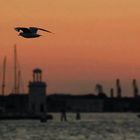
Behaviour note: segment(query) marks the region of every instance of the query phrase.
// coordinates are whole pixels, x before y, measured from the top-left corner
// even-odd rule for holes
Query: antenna
[[[2,85],[2,96],[4,96],[5,92],[5,83],[6,71],[6,57],[5,55],[3,62],[3,72]]]

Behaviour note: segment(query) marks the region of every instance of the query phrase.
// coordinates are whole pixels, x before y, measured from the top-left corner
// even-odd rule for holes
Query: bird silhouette
[[[36,38],[42,36],[39,34],[37,34],[37,31],[40,30],[50,33],[52,33],[52,32],[41,28],[35,27],[28,27],[30,28],[22,27],[17,27],[14,29],[18,32],[20,32],[19,35],[20,36],[24,37],[25,38]]]

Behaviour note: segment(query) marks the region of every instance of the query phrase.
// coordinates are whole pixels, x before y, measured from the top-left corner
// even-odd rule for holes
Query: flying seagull
[[[25,38],[34,38],[42,36],[39,34],[37,34],[37,31],[40,30],[50,33],[53,33],[49,31],[41,28],[33,27],[26,28],[24,27],[17,27],[14,29],[18,32],[20,32],[19,35],[20,36],[24,37]]]

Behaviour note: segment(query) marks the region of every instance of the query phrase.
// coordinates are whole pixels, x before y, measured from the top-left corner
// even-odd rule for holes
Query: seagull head
[[[22,36],[23,33],[21,31],[18,35],[18,36]]]

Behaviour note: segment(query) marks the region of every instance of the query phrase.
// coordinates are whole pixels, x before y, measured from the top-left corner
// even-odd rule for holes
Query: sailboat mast
[[[21,75],[21,71],[19,69],[18,71],[17,84],[17,92],[20,93],[20,85]]]
[[[14,92],[16,95],[17,91],[17,51],[16,46],[15,44],[14,51]]]
[[[3,66],[3,72],[2,85],[2,96],[4,96],[5,92],[5,83],[6,71],[6,56],[4,57]]]

